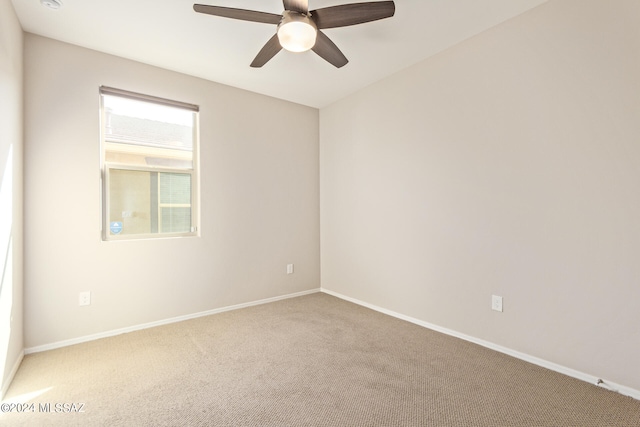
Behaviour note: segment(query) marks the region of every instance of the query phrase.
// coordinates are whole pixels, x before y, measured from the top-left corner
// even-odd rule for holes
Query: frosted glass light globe
[[[314,23],[308,15],[290,11],[285,11],[283,18],[278,28],[277,33],[280,44],[284,49],[293,52],[303,52],[309,50],[315,45],[317,33],[317,29]]]

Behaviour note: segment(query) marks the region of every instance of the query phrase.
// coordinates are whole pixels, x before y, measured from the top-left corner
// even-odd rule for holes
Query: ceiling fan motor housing
[[[286,10],[283,14],[277,30],[278,39],[282,47],[287,50],[294,52],[303,52],[311,49],[315,45],[317,34],[317,27],[315,23],[311,18],[309,13],[304,13]]]

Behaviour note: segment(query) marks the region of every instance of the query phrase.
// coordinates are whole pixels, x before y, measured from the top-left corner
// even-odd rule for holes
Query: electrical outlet
[[[294,264],[287,264],[287,274],[293,274],[294,270]]]
[[[79,295],[79,305],[82,306],[87,306],[91,304],[91,294],[88,290],[84,292],[80,292]]]
[[[500,312],[503,312],[503,298],[500,296],[492,295],[492,307],[491,305],[492,310]]]

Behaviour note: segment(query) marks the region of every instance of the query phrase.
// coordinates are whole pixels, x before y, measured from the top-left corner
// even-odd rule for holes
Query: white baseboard
[[[319,288],[290,294],[268,298],[256,301],[229,306],[162,320],[103,332],[80,337],[28,348],[24,349],[24,354],[30,354],[59,348],[86,342],[140,330],[187,320],[229,311],[260,305],[277,301],[306,295],[320,292]]]
[[[632,388],[608,381],[599,378],[555,363],[523,353],[480,339],[467,335],[405,315],[352,298],[324,288],[320,288],[322,292],[393,317],[439,332],[474,343],[479,345],[551,370],[568,376],[588,382],[596,386],[600,387],[640,400],[640,391]]]
[[[18,356],[7,378],[6,382],[2,384],[0,391],[0,401],[2,401],[12,382],[17,372],[24,357],[25,353],[24,351],[21,351]]]

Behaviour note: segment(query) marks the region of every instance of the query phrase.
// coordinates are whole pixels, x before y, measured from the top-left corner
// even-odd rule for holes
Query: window
[[[197,235],[197,184],[198,110],[197,106],[101,86],[101,158],[103,206],[102,235],[104,240],[180,236]]]

